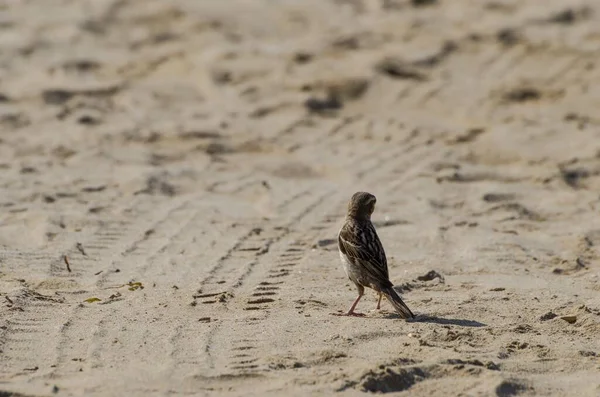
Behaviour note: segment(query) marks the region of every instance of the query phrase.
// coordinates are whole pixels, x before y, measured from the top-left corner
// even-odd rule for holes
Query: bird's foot
[[[364,317],[367,316],[363,313],[360,313],[352,311],[353,312],[342,312],[330,313],[331,315],[338,316],[360,317]]]

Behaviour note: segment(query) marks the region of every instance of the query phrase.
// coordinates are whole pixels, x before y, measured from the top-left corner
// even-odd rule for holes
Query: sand
[[[0,396],[349,395],[378,392],[415,396],[600,396],[600,84],[600,7],[597,2],[440,0],[436,1],[102,0],[4,1],[0,6]],[[375,292],[369,290],[358,307],[366,319],[331,316],[349,307],[357,294],[342,270],[335,241],[350,195],[361,189],[379,198],[373,218],[389,258],[389,275],[418,319],[407,322],[396,317],[389,302],[377,313]]]

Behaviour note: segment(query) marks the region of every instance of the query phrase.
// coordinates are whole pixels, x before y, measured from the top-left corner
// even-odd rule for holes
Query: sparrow
[[[364,314],[355,312],[355,308],[363,295],[365,287],[375,290],[378,294],[377,309],[380,309],[382,296],[385,296],[402,318],[407,319],[415,316],[393,288],[393,284],[390,281],[385,251],[374,227],[371,221],[371,216],[374,211],[376,200],[375,196],[366,192],[357,192],[351,198],[348,205],[345,221],[338,234],[338,245],[340,257],[345,271],[349,279],[355,284],[358,291],[358,296],[346,313],[337,315],[352,316],[364,316]]]

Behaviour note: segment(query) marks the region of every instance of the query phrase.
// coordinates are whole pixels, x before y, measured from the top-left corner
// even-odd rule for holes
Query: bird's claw
[[[363,317],[367,316],[363,313],[353,312],[349,312],[343,313],[337,312],[335,313],[330,313],[331,315],[338,316],[358,317]]]

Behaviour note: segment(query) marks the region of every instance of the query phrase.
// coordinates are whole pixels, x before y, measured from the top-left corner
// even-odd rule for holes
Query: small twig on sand
[[[63,258],[67,268],[68,272],[71,273],[70,262],[69,264],[68,258],[65,254],[64,258]]]

